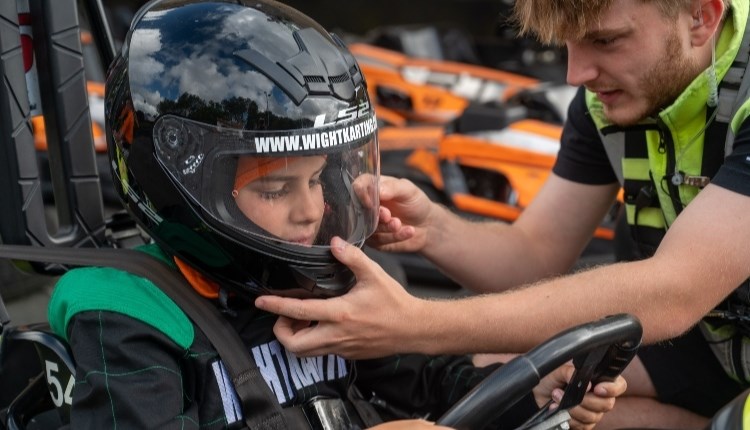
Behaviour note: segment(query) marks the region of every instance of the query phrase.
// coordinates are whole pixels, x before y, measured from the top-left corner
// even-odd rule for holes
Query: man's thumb
[[[336,236],[331,241],[331,250],[336,259],[348,267],[354,274],[358,279],[368,271],[369,258],[359,248]]]

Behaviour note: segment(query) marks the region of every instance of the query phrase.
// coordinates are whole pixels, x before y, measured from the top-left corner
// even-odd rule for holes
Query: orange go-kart
[[[412,58],[398,52],[359,43],[350,46],[365,74],[380,124],[379,136],[383,174],[411,179],[432,199],[468,217],[486,218],[513,222],[531,202],[550,173],[557,152],[562,131],[562,104],[572,98],[573,88],[549,85],[532,78],[479,66],[452,62]],[[581,264],[591,264],[613,259],[614,228],[619,209],[618,203],[596,231],[595,237],[580,260]],[[413,255],[404,255],[403,264],[409,277],[432,281],[447,280],[426,261]]]

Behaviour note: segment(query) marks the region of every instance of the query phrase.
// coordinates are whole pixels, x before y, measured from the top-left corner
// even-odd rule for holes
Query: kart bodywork
[[[459,117],[472,104],[497,109],[496,114],[507,113],[509,119],[513,116],[538,119],[558,123],[562,121],[567,103],[573,94],[573,88],[563,84],[544,83],[534,78],[477,65],[425,58],[410,57],[402,53],[360,42],[351,44],[350,48],[366,76],[371,97],[380,107],[380,116],[386,115],[391,119],[393,113],[409,121],[420,123],[445,124]],[[501,128],[506,124],[498,122],[490,127]]]

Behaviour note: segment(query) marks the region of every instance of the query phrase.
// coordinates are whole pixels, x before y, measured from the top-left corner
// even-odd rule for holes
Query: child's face
[[[320,175],[326,163],[325,157],[320,156],[292,159],[283,167],[275,170],[249,183],[237,191],[236,202],[241,211],[253,222],[270,233],[284,240],[308,246],[312,245],[319,231],[324,213],[324,199]]]

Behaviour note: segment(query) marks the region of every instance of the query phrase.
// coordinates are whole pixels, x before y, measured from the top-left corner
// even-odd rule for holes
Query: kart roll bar
[[[116,55],[116,49],[113,37],[103,4],[101,0],[84,0],[84,3],[90,23],[92,36],[103,64],[107,67],[113,62]]]
[[[0,153],[0,205],[0,237],[3,243],[52,247],[104,247],[104,212],[93,142],[76,0],[28,0],[37,82],[33,82],[33,74],[26,74],[21,38],[17,0],[0,1],[0,19],[3,23],[0,33],[0,69],[5,85],[0,86]],[[51,229],[47,222],[31,121],[30,99],[27,85],[39,85],[40,100],[32,100],[40,106],[44,116],[49,164],[56,209],[57,227]],[[57,274],[64,270],[60,265],[32,263],[34,270],[41,273]],[[28,61],[28,51],[26,68],[35,65]],[[103,31],[100,23],[93,28]]]

